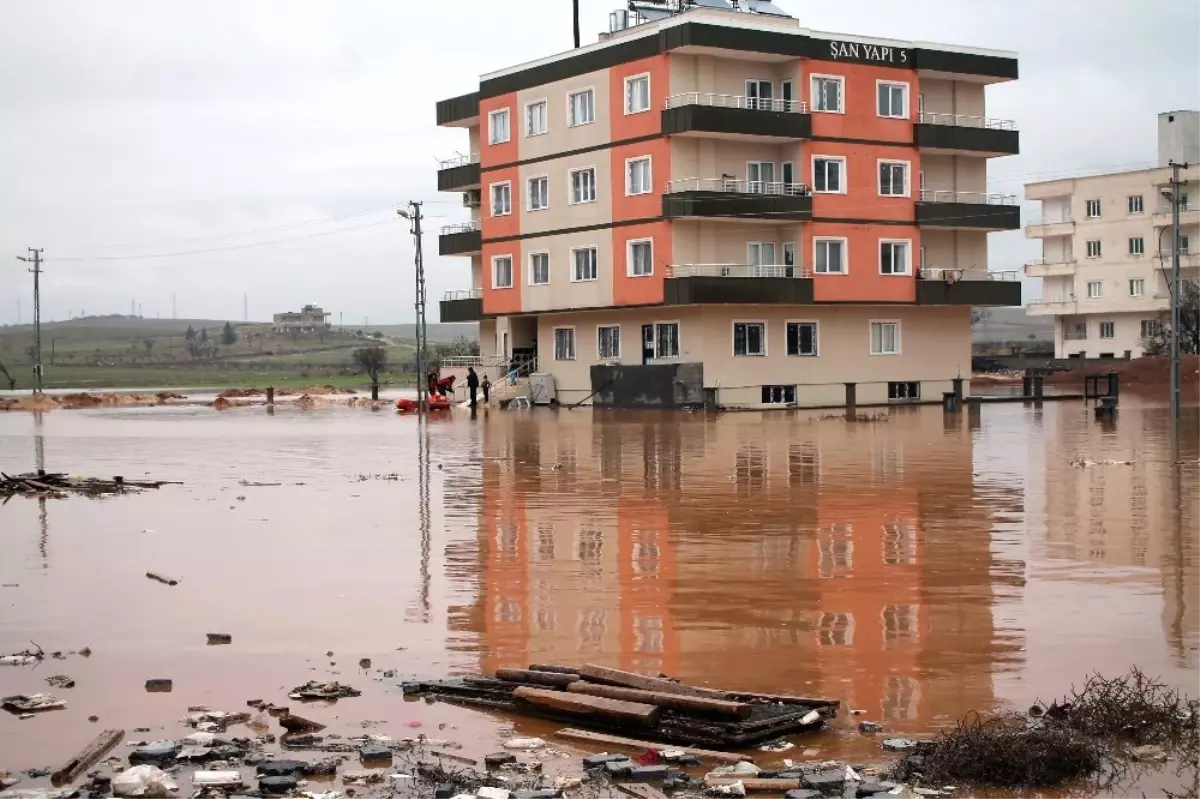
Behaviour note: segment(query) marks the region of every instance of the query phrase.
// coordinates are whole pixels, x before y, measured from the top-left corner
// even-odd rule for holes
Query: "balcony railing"
[[[460,167],[480,162],[480,156],[477,152],[469,155],[464,155],[460,154],[452,158],[446,159],[438,159],[439,169],[442,170]]]
[[[667,181],[666,193],[670,194],[674,193],[696,191],[710,191],[751,194],[762,194],[792,196],[807,196],[811,194],[810,187],[802,183],[787,183],[780,181],[752,181],[724,177],[720,178],[690,178]]]
[[[796,113],[808,113],[806,102],[777,99],[761,98],[711,93],[687,92],[668,96],[664,103],[664,109],[669,109],[695,105],[728,108]]]
[[[804,265],[758,264],[678,264],[667,266],[666,278],[700,277],[747,278],[780,278],[799,279],[812,277],[811,270]]]
[[[1019,270],[987,271],[983,272],[949,268],[926,267],[918,270],[917,275],[918,279],[935,281],[939,280],[952,283],[962,280],[982,280],[989,281],[1010,282],[1019,281]]]
[[[919,192],[919,199],[923,202],[956,203],[998,205],[1017,205],[1017,199],[1015,195],[1009,195],[992,193],[945,190],[930,190],[926,189]]]
[[[482,289],[471,289],[469,290],[448,291],[443,294],[443,301],[453,301],[475,299],[480,299],[484,296]]]
[[[451,235],[461,233],[475,232],[480,230],[480,226],[478,222],[473,222],[457,223],[443,226],[440,230],[440,235]]]
[[[978,116],[942,113],[922,112],[918,116],[918,123],[1000,130],[1017,130],[1015,121]]]

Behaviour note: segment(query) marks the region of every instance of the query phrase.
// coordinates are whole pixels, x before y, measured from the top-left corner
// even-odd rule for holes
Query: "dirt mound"
[[[38,394],[15,398],[0,398],[0,411],[29,411],[34,412],[54,410],[62,406],[58,400],[48,395],[42,394]]]
[[[300,388],[287,388],[281,389],[276,392],[278,396],[285,396],[304,395],[311,396],[338,395],[352,395],[358,393],[352,389],[329,385],[314,385]]]
[[[180,399],[178,400],[186,399],[186,396],[175,392],[166,391],[157,393],[155,396],[162,404],[172,400]]]
[[[231,388],[223,391],[218,394],[218,399],[242,398],[247,397],[260,396],[265,394],[264,389],[248,388],[250,389],[238,388]]]
[[[375,410],[392,407],[392,402],[383,400],[372,400],[367,397],[359,397],[355,396],[348,399],[344,404],[348,407],[364,408]]]
[[[259,404],[257,401],[249,399],[228,398],[223,396],[219,396],[211,403],[211,407],[217,410],[226,410],[237,407],[246,407]]]
[[[294,401],[295,406],[302,409],[310,409],[328,406],[332,401],[323,396],[315,396],[304,394]]]
[[[1054,373],[1046,377],[1046,383],[1060,385],[1082,385],[1086,377],[1115,372],[1119,375],[1122,386],[1168,386],[1170,382],[1170,358],[1163,356],[1156,356],[1089,366],[1075,371]],[[1181,371],[1182,385],[1187,386],[1197,386],[1200,382],[1200,356],[1192,355],[1182,356]]]
[[[97,407],[101,406],[106,407],[151,406],[164,404],[167,400],[161,395],[131,394],[117,394],[113,393],[93,394],[84,392],[64,395],[59,398],[62,407],[72,409]],[[181,395],[169,395],[174,398]]]

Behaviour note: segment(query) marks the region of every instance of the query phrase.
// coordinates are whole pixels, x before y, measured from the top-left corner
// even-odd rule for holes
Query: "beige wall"
[[[484,284],[483,281],[482,260],[480,256],[471,256],[471,281],[470,288],[475,289],[482,289]]]
[[[610,229],[597,230],[528,239],[513,243],[519,250],[521,272],[519,278],[522,282],[522,306],[525,311],[544,311],[553,308],[579,308],[612,306],[613,302],[613,237]],[[597,281],[573,282],[572,248],[592,246],[597,248]],[[530,285],[529,255],[534,252],[549,252],[550,283],[546,285]]]
[[[986,159],[971,157],[923,154],[921,158],[921,170],[924,174],[924,188],[928,191],[940,191],[947,190],[967,192],[987,192],[987,166]]]
[[[925,268],[941,268],[960,269],[972,271],[986,271],[988,265],[987,232],[956,230],[940,231],[926,228],[921,231],[921,244],[925,249]]]
[[[776,263],[783,263],[782,243],[787,242],[796,243],[796,265],[806,264],[801,239],[802,228],[800,224],[755,226],[744,224],[728,224],[704,222],[680,221],[672,225],[673,236],[672,259],[676,264],[748,264],[747,244],[752,241],[776,243]]]
[[[606,149],[519,167],[521,206],[519,210],[521,230],[526,234],[559,229],[609,223],[612,218],[612,175],[611,150]],[[596,174],[596,202],[570,205],[570,170],[593,167]],[[548,178],[548,192],[549,208],[537,211],[528,211],[528,178],[545,174]],[[623,162],[616,169],[623,170]]]
[[[468,128],[469,145],[468,153],[472,158],[477,160],[480,153],[480,127],[476,125]]]
[[[746,96],[746,80],[770,80],[773,85],[773,98],[782,98],[781,80],[793,79],[793,100],[807,99],[807,91],[800,83],[800,60],[794,60],[775,64],[753,61],[719,58],[713,56],[670,54],[671,87],[668,95],[693,92]]]
[[[796,143],[782,145],[763,143],[714,139],[701,137],[671,137],[671,179],[700,178],[719,178],[728,173],[741,181],[747,179],[747,161],[769,161],[775,163],[775,180],[782,180],[782,163],[790,160],[794,165],[794,181],[805,182],[810,170],[803,163],[804,155],[800,145]]]
[[[608,70],[601,70],[517,92],[516,118],[513,122],[513,135],[518,144],[519,161],[607,143],[610,132],[609,105],[610,94]],[[587,125],[568,127],[568,93],[589,88],[594,89],[595,121]],[[547,134],[526,137],[526,104],[543,99],[548,103]]]
[[[971,116],[985,116],[984,85],[971,83],[932,79],[923,79],[919,82],[924,111],[931,113],[955,114]]]

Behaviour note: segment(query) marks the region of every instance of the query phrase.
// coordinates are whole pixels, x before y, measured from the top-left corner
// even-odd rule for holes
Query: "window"
[[[654,323],[655,349],[655,359],[679,357],[679,345],[680,337],[679,324],[674,322],[668,323]]]
[[[529,281],[531,285],[546,285],[550,283],[549,266],[549,254],[546,252],[537,252],[529,254]]]
[[[1111,339],[1115,337],[1115,326],[1113,322],[1101,322],[1099,326],[1100,330],[1100,339]]]
[[[1091,281],[1087,283],[1087,297],[1090,299],[1101,298],[1101,281]]]
[[[747,191],[755,193],[763,193],[771,190],[771,186],[774,182],[774,162],[749,161],[747,165]]]
[[[888,385],[888,397],[889,401],[915,401],[920,399],[920,383],[916,381],[891,381]]]
[[[908,117],[907,97],[908,83],[895,83],[883,81],[877,81],[877,115],[881,117],[898,118],[904,119]]]
[[[821,112],[844,113],[843,98],[843,92],[844,78],[836,76],[814,76],[812,78],[812,98],[814,110]]]
[[[843,238],[833,239],[819,239],[814,239],[814,256],[815,272],[822,274],[846,274],[846,258],[847,240]]]
[[[1144,294],[1144,279],[1129,279],[1129,295],[1132,297],[1138,297]]]
[[[572,257],[572,281],[591,281],[597,279],[597,249],[593,247],[571,249]]]
[[[898,241],[880,240],[880,273],[886,275],[906,275],[910,273],[910,241]]]
[[[1185,254],[1189,253],[1189,236],[1180,234],[1178,241],[1178,250],[1181,254]]]
[[[595,167],[583,168],[569,171],[571,204],[589,203],[596,201],[596,188]]]
[[[591,88],[568,94],[568,125],[573,127],[593,123],[595,118],[594,92]]]
[[[761,390],[761,404],[795,404],[796,388],[794,385],[776,385],[772,386],[764,385]]]
[[[494,289],[511,288],[513,284],[512,263],[512,255],[510,255],[492,257],[493,279],[492,285]]]
[[[621,358],[620,337],[620,326],[599,326],[597,330],[598,356],[600,360],[615,360]]]
[[[909,192],[908,181],[909,162],[879,161],[879,195],[884,196],[908,196]]]
[[[626,160],[626,196],[652,193],[651,178],[651,159],[649,156]]]
[[[1160,330],[1159,323],[1157,320],[1141,320],[1141,334],[1142,338],[1154,337],[1158,335]]]
[[[754,322],[734,322],[733,327],[733,356],[766,356],[766,323]]]
[[[1085,213],[1087,218],[1099,218],[1101,215],[1101,201],[1098,199],[1093,199],[1091,200],[1087,200],[1085,206]]]
[[[877,355],[900,354],[900,322],[870,322],[870,354]]]
[[[795,256],[795,246],[794,242],[785,242],[783,245],[783,265],[790,267],[794,267],[796,263]],[[791,277],[793,274],[793,270],[787,270],[786,276]]]
[[[575,328],[554,328],[553,333],[554,333],[555,361],[564,361],[575,360]]]
[[[745,81],[746,89],[746,108],[753,109],[770,110],[773,106],[773,83],[768,80],[750,79]]]
[[[1133,214],[1139,214],[1143,213],[1143,197],[1140,195],[1135,195],[1127,197],[1128,209],[1128,213]]]
[[[627,274],[633,277],[649,276],[653,274],[653,243],[651,239],[630,241],[628,245]]]
[[[788,356],[818,356],[818,335],[817,322],[788,322],[786,330],[786,347]]]
[[[818,156],[813,158],[813,191],[821,193],[845,193],[844,183],[845,159],[841,158],[822,157]]]
[[[1130,237],[1128,241],[1129,251],[1129,255],[1144,255],[1144,237]]]
[[[650,77],[648,73],[625,78],[625,114],[633,114],[648,111],[650,107]]]
[[[548,130],[548,104],[546,100],[541,100],[526,105],[526,136],[533,136],[545,134]]]
[[[1097,258],[1101,257],[1101,242],[1098,240],[1090,240],[1086,242],[1086,258]]]
[[[747,258],[748,264],[752,266],[767,265],[773,265],[776,263],[775,256],[775,244],[772,242],[749,242],[747,245]]]
[[[502,183],[491,184],[490,190],[491,194],[491,216],[502,216],[511,214],[511,182],[507,181]]]
[[[546,175],[528,178],[527,190],[528,210],[532,211],[543,210],[548,207],[548,177]]]
[[[499,109],[501,110],[492,111],[489,116],[490,143],[494,145],[510,141],[510,118],[508,109]]]

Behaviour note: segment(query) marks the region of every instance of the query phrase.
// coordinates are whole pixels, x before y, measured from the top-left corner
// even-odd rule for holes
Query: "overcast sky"
[[[135,299],[146,317],[171,317],[174,293],[180,317],[240,318],[247,293],[251,320],[314,301],[350,323],[411,321],[414,292],[411,237],[391,209],[411,199],[425,200],[431,321],[443,291],[470,287],[468,259],[437,257],[436,228],[468,218],[457,195],[436,192],[436,158],[467,150],[465,131],[434,126],[435,101],[477,89],[479,74],[570,48],[571,0],[341,0],[0,0],[0,323],[31,319],[31,279],[15,256],[30,246],[45,248],[44,319],[65,319],[68,313],[126,313]],[[988,115],[1017,120],[1023,154],[991,161],[991,190],[1021,195],[1023,182],[1079,172],[1140,168],[1156,160],[1156,112],[1200,106],[1200,4],[1193,0],[941,0],[842,0],[836,3],[776,0],[810,29],[1018,50],[1022,80],[988,88]],[[991,269],[1015,268],[1039,251],[1018,232],[991,235]],[[584,42],[593,42],[619,0],[582,0]],[[197,250],[220,251],[162,258],[116,259]]]

